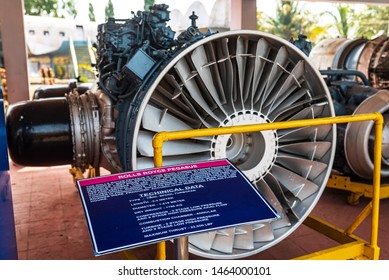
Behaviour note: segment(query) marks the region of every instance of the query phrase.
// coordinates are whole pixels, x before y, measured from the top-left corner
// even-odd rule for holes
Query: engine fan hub
[[[276,157],[278,145],[276,130],[267,130],[254,133],[248,133],[226,134],[214,136],[212,140],[211,157],[215,159],[218,158],[227,158],[234,164],[241,169],[248,178],[252,181],[257,181],[264,177],[269,171],[273,165]],[[234,126],[255,124],[266,123],[270,122],[267,117],[257,112],[248,111],[233,114],[223,121],[220,126]]]

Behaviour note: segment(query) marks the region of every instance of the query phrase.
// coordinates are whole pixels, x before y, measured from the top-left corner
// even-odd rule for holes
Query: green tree
[[[114,17],[114,8],[111,0],[109,0],[105,8],[105,20],[106,20],[111,17]]]
[[[75,0],[61,0],[60,2],[57,0],[24,0],[24,4],[25,14],[28,15],[42,16],[45,15],[55,17],[65,17],[65,15],[69,15],[74,18],[77,16],[77,11],[75,3]]]
[[[74,18],[76,18],[78,11],[77,13],[76,5],[74,0],[67,0],[69,1],[62,0],[62,7],[63,11],[64,11],[69,15]]]
[[[34,15],[38,16],[47,15],[51,16],[58,17],[58,1],[56,0],[24,0],[24,2],[25,14],[30,15]]]
[[[336,13],[327,11],[322,14],[327,14],[331,16],[334,19],[336,28],[340,37],[344,37],[345,38],[349,37],[350,29],[353,25],[354,10],[348,5],[341,4],[335,5],[336,9]]]
[[[389,25],[389,6],[368,6],[365,10],[355,14],[355,21],[357,26],[356,29],[356,36],[371,39],[380,35],[389,35],[388,27]]]
[[[266,31],[262,26],[265,19],[264,20],[265,16],[264,13],[261,11],[257,11],[256,14],[256,29],[264,31]]]
[[[259,30],[266,32],[271,33],[282,38],[289,40],[292,38],[297,38],[298,34],[303,34],[307,36],[310,41],[314,34],[316,39],[319,33],[325,31],[322,29],[314,29],[317,25],[317,20],[307,11],[302,11],[298,3],[293,1],[277,0],[276,15],[273,17],[259,13],[257,13],[257,25]]]
[[[94,12],[94,8],[92,4],[90,2],[89,4],[89,14],[88,12],[89,19],[90,21],[95,22],[96,20],[96,18]]]
[[[147,11],[149,10],[149,7],[155,4],[155,0],[144,0],[144,10]]]

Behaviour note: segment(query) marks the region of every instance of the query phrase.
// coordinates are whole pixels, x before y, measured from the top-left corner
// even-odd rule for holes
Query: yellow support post
[[[365,121],[375,121],[374,167],[373,176],[373,183],[371,233],[370,243],[366,244],[365,242],[359,240],[355,240],[345,231],[339,230],[329,225],[325,225],[321,228],[327,228],[328,236],[331,236],[331,231],[342,238],[348,239],[351,243],[344,245],[306,256],[301,259],[326,259],[330,258],[341,259],[361,259],[365,258],[374,259],[378,259],[379,255],[378,238],[378,222],[379,212],[380,190],[381,157],[382,149],[382,134],[384,119],[380,113],[372,113],[370,114],[362,114],[350,116],[343,116],[313,119],[297,120],[290,121],[236,126],[190,130],[167,132],[160,132],[155,135],[153,139],[154,157],[154,163],[155,167],[161,167],[163,163],[162,155],[163,143],[170,140],[178,140],[190,138],[220,135],[223,134],[246,133],[267,130],[288,129],[309,126],[313,126]],[[165,259],[166,256],[164,244],[158,246],[157,258]],[[352,225],[352,231],[360,224],[361,214]],[[362,217],[367,217],[363,213]],[[315,223],[320,224],[317,220]]]
[[[371,214],[372,208],[372,202],[370,202],[361,212],[350,226],[347,228],[346,233],[348,234],[352,234],[359,225]]]

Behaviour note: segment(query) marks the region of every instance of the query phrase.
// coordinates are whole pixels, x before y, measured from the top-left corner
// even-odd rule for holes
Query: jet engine
[[[335,116],[331,97],[327,85],[305,54],[292,44],[276,36],[256,31],[239,30],[221,33],[201,32],[196,26],[196,14],[191,16],[191,26],[178,36],[166,24],[169,19],[168,5],[153,5],[149,11],[139,12],[128,20],[111,19],[98,27],[97,46],[98,83],[96,88],[79,93],[76,88],[63,97],[32,100],[11,105],[7,114],[8,143],[11,159],[19,165],[45,165],[68,164],[84,169],[88,166],[103,167],[113,172],[119,172],[153,167],[152,139],[156,132],[243,125]],[[211,235],[194,235],[189,237],[190,252],[208,258],[226,259],[247,257],[262,251],[278,243],[294,231],[310,213],[324,189],[332,168],[335,152],[336,128],[330,125],[196,138],[167,142],[163,150],[164,165],[228,158],[242,171],[277,210],[282,218],[274,222],[240,226],[221,230]]]
[[[380,112],[384,117],[382,164],[381,175],[384,179],[389,176],[389,85],[389,58],[389,37],[382,35],[372,40],[362,39],[347,39],[343,38],[327,39],[320,42],[314,47],[309,55],[310,60],[324,76],[332,98],[336,115],[348,115],[364,113]],[[372,122],[358,122],[356,123],[342,124],[337,126],[337,149],[334,167],[343,174],[359,180],[372,178],[373,170],[374,128]]]

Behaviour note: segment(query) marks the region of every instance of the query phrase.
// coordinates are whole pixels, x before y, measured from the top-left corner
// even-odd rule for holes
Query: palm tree
[[[147,11],[149,10],[149,7],[155,4],[155,0],[144,0],[144,10]]]
[[[363,37],[369,39],[371,39],[380,35],[389,35],[389,30],[388,32],[389,24],[389,6],[367,6],[367,8],[361,12],[357,13],[355,16],[357,20],[357,24],[356,33],[358,37]]]
[[[93,3],[89,3],[88,12],[89,19],[90,21],[95,22],[96,20],[95,14],[94,12],[94,8],[92,4]]]
[[[105,18],[106,20],[111,17],[114,17],[114,8],[111,0],[109,0],[106,7],[105,8]]]
[[[353,25],[353,20],[354,11],[349,5],[340,4],[336,5],[335,4],[336,9],[336,13],[327,11],[322,14],[327,14],[331,16],[334,19],[336,28],[340,37],[344,37],[345,38],[349,37],[349,33],[350,29]]]
[[[317,24],[317,19],[308,11],[303,11],[300,7],[297,2],[280,0],[277,0],[276,14],[275,17],[270,17],[261,13],[257,13],[257,28],[262,31],[274,34],[285,39],[290,40],[293,38],[297,38],[299,34],[304,34],[310,41],[314,42],[323,38],[326,33],[327,27],[322,25],[322,27]]]
[[[288,40],[297,34],[301,32],[302,25],[301,20],[302,22],[301,14],[298,3],[281,0],[277,0],[276,14],[274,18],[266,16],[265,19],[265,27],[268,32]]]

